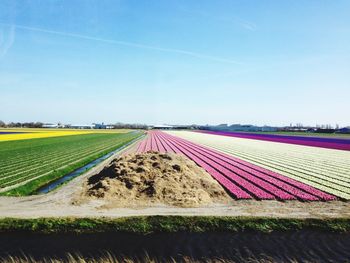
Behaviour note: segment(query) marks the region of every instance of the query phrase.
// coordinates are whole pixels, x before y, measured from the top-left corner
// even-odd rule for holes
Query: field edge
[[[39,233],[43,234],[72,233],[80,234],[93,233],[104,233],[108,232],[117,233],[129,233],[146,235],[156,233],[168,233],[187,232],[192,233],[215,232],[240,232],[251,231],[268,233],[275,231],[291,231],[310,230],[345,233],[350,233],[350,218],[326,218],[322,219],[310,218],[305,219],[285,218],[251,217],[190,216],[138,216],[140,217],[104,218],[36,218],[32,219],[4,218],[0,219],[0,233]]]

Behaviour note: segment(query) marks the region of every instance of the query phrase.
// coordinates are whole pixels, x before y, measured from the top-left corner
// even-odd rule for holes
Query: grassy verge
[[[132,217],[112,219],[102,218],[103,219],[91,218],[49,218],[27,219],[4,218],[0,220],[0,232],[22,232],[45,233],[91,233],[118,232],[144,234],[159,233],[192,232],[196,233],[207,232],[230,232],[253,231],[263,232],[280,231],[292,231],[304,229],[337,232],[350,232],[350,218],[322,219],[299,219],[277,218],[229,217],[207,217],[201,216],[197,217],[177,216],[146,216],[144,217]]]

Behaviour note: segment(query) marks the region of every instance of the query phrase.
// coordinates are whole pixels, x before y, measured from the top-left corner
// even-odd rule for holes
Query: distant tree
[[[25,122],[21,124],[22,127],[27,128],[33,128],[34,124],[33,122]]]
[[[20,122],[14,123],[16,122],[11,122],[6,126],[11,127],[22,127],[22,124]]]
[[[35,122],[33,125],[34,128],[42,128],[43,127],[43,123],[41,122]]]
[[[114,129],[147,129],[148,126],[144,124],[127,124],[118,122],[112,125]]]
[[[0,120],[0,127],[6,127],[6,123]]]

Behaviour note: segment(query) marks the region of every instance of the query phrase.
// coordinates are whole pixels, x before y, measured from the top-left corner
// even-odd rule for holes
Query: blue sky
[[[350,125],[350,1],[334,1],[292,0],[288,1],[180,0],[155,1],[123,0],[90,0],[70,1],[48,0],[0,0],[0,121],[34,121],[75,123],[108,122],[169,123],[196,124],[242,123],[278,125],[290,125],[288,123]]]

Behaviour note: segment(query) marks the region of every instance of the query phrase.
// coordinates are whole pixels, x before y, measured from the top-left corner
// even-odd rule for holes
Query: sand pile
[[[154,204],[164,204],[182,207],[195,207],[215,203],[225,203],[229,202],[230,198],[222,187],[202,168],[197,166],[194,162],[182,156],[174,154],[164,154],[156,152],[148,152],[140,154],[131,154],[120,157],[112,161],[109,166],[105,168],[99,173],[89,178],[85,184],[83,194],[79,198],[98,199],[102,199],[106,201],[105,207],[115,207],[146,206]]]

